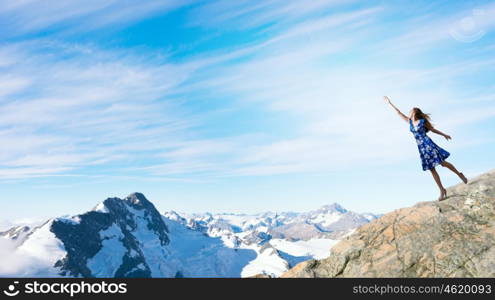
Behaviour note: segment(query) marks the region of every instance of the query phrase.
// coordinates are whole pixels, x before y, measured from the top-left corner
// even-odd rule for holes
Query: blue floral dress
[[[418,147],[422,164],[423,171],[429,170],[433,168],[441,163],[450,156],[450,153],[440,147],[433,142],[426,134],[427,130],[425,126],[425,120],[420,118],[418,125],[414,127],[412,120],[409,120],[410,126],[410,131],[414,134]]]

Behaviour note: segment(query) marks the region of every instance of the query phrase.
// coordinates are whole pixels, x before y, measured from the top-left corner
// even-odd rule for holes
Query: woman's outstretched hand
[[[393,104],[388,96],[383,96],[384,99],[386,103],[388,103],[399,115],[404,121],[408,122],[409,120],[409,118],[405,115]]]
[[[451,140],[452,139],[450,135],[445,134],[444,136],[446,139],[447,140]]]

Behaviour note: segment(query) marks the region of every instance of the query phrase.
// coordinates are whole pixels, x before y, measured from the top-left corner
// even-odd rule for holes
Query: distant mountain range
[[[135,193],[123,199],[109,198],[99,204],[92,210],[80,215],[50,219],[37,227],[17,226],[0,233],[0,237],[11,244],[12,254],[27,261],[22,267],[10,269],[0,276],[116,277],[244,277],[262,274],[276,277],[300,262],[310,259],[321,259],[328,256],[331,246],[358,227],[380,216],[369,213],[361,214],[350,211],[335,203],[310,212],[302,213],[289,212],[277,213],[269,212],[251,215],[223,213],[184,214],[171,211],[161,214],[143,194]]]

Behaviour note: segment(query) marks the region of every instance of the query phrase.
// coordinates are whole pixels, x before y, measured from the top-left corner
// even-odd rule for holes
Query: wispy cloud
[[[0,140],[4,146],[0,151],[1,177],[53,173],[88,165],[126,158],[138,159],[134,152],[163,148],[167,144],[173,144],[178,133],[193,125],[196,120],[186,117],[187,112],[180,110],[174,100],[165,98],[167,91],[181,83],[190,70],[186,67],[163,64],[151,64],[135,58],[95,49],[69,49],[53,43],[43,44],[42,40],[6,46],[15,49],[15,64],[3,67],[4,74],[9,74],[9,78],[15,78],[23,84],[4,93],[0,100],[2,104],[0,108]]]
[[[66,31],[71,32],[92,30],[110,25],[117,26],[121,26],[143,18],[166,12],[191,3],[193,1],[185,0],[171,0],[165,1],[153,0],[144,2],[131,0],[122,1],[110,0],[64,1],[49,0],[45,1],[26,0],[20,1],[14,1],[2,0],[0,3],[0,23],[3,27],[2,36],[14,36],[29,33],[35,33],[41,31]]]
[[[348,0],[317,0],[305,3],[297,1],[269,0],[264,1],[260,0],[251,1],[247,0],[232,1],[224,0],[208,1],[194,9],[191,13],[190,24],[210,27],[213,26],[223,26],[227,23],[230,29],[245,29],[254,27],[270,25],[271,26],[281,23],[286,24],[316,14],[322,14],[332,8],[356,2]]]

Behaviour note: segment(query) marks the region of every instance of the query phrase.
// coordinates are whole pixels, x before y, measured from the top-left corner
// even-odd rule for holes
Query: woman
[[[435,167],[439,165],[447,168],[453,172],[466,184],[468,183],[467,178],[450,163],[446,161],[450,154],[448,152],[437,145],[425,134],[430,131],[443,136],[448,140],[451,140],[450,136],[434,128],[431,123],[429,115],[424,113],[417,106],[410,111],[409,118],[405,115],[396,107],[392,103],[390,99],[386,96],[384,96],[385,101],[392,106],[402,119],[409,123],[411,133],[413,133],[417,143],[422,163],[422,167],[424,171],[429,170],[432,174],[434,179],[440,190],[440,194],[439,201],[444,200],[447,196],[447,191],[443,186]]]

